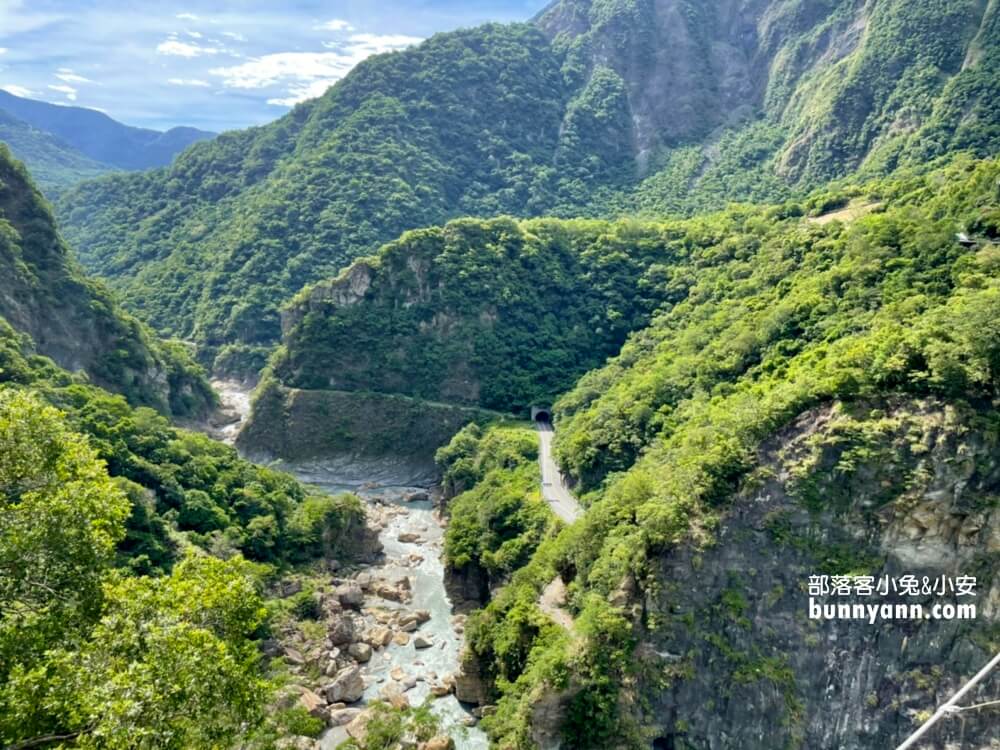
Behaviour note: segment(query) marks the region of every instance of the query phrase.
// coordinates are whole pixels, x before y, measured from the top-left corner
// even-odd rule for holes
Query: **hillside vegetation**
[[[333,497],[307,489],[290,476],[247,463],[232,448],[172,425],[162,414],[95,386],[85,371],[71,373],[37,352],[45,349],[0,317],[0,602],[0,741],[5,747],[66,746],[85,748],[139,748],[272,747],[273,738],[291,731],[265,710],[276,686],[265,672],[260,643],[269,633],[275,609],[264,600],[263,583],[290,566],[367,554],[363,507],[354,496]],[[21,282],[34,268],[48,271],[33,278],[32,291],[51,304],[50,295],[73,293],[85,306],[94,287],[67,266],[62,244],[49,245],[44,264],[31,252],[51,228],[43,211],[28,223],[41,235],[28,235],[7,282]],[[93,296],[88,306],[113,324],[122,322],[106,296]],[[4,175],[4,199],[11,199],[12,177],[24,177],[18,169]],[[36,194],[17,193],[16,202],[31,205]],[[127,332],[143,329],[132,321],[119,346],[132,342]],[[0,225],[14,239],[19,234],[6,218]],[[24,301],[24,290],[17,286],[9,299]],[[145,392],[122,389],[140,403]],[[5,214],[18,221],[25,213]]]
[[[427,400],[480,406],[508,413],[524,413],[532,405],[548,405],[580,376],[619,350],[628,333],[644,326],[664,298],[675,259],[668,227],[652,223],[544,219],[523,221],[502,218],[489,220],[461,219],[441,227],[410,232],[370,257],[358,261],[336,279],[307,289],[285,311],[285,343],[271,364],[275,376],[285,385],[298,388],[396,393]]]
[[[991,456],[998,438],[994,403],[1000,387],[998,259],[1000,255],[1000,162],[962,160],[924,176],[903,176],[864,187],[867,196],[883,202],[883,210],[852,222],[820,225],[788,217],[789,209],[741,209],[689,222],[688,287],[682,299],[631,338],[617,358],[586,376],[557,403],[557,447],[564,468],[578,479],[590,507],[584,519],[558,536],[542,541],[532,559],[469,627],[470,646],[500,708],[485,724],[500,747],[533,747],[541,736],[563,736],[571,747],[635,746],[668,736],[699,746],[725,726],[731,737],[769,736],[780,744],[815,746],[832,730],[838,746],[864,747],[901,741],[908,731],[856,727],[835,729],[812,717],[831,696],[814,678],[808,629],[769,636],[767,610],[801,621],[801,596],[783,589],[808,572],[908,571],[903,541],[950,533],[917,522],[918,512],[968,520],[968,535],[955,538],[956,557],[925,554],[919,564],[928,573],[974,569],[985,591],[997,573],[996,551],[988,546],[1000,483]],[[959,626],[924,624],[909,664],[934,657],[952,682],[997,651],[996,629],[988,619]],[[538,592],[559,573],[569,585],[578,640],[570,639],[538,611]],[[879,682],[887,666],[882,662],[868,684],[910,706],[927,702],[902,682]],[[533,710],[543,694],[559,693],[557,721],[542,722]],[[843,675],[871,648],[860,629],[850,639]],[[697,572],[706,589],[695,597],[669,582]],[[958,229],[972,233],[979,245],[971,250],[954,240]],[[678,655],[676,662],[652,662],[649,649]],[[452,548],[466,535],[460,525],[448,531]],[[715,711],[699,709],[712,689]],[[943,507],[937,491],[955,485]],[[757,576],[753,582],[733,582],[733,574]],[[859,711],[845,694],[844,710]],[[942,642],[951,656],[940,661]]]
[[[40,189],[51,197],[58,195],[60,191],[76,183],[114,171],[113,167],[90,159],[49,133],[34,127],[0,110],[0,140],[21,160],[28,165]]]
[[[280,336],[279,306],[305,285],[334,276],[351,261],[410,230],[466,215],[552,216],[685,213],[722,207],[730,200],[782,201],[860,169],[875,175],[963,148],[984,156],[996,150],[998,8],[982,0],[894,0],[872,4],[848,0],[755,0],[740,4],[686,0],[564,0],[547,9],[532,25],[488,26],[436,36],[414,49],[368,59],[320,98],[303,104],[272,125],[234,133],[189,149],[170,168],[141,175],[114,176],[90,183],[60,200],[59,214],[85,265],[120,289],[128,306],[161,331],[199,342],[203,361],[227,370],[256,371]]]
[[[13,159],[8,149],[0,144],[0,317],[20,332],[29,335],[37,352],[51,358],[67,370],[84,373],[96,384],[125,395],[132,404],[151,406],[161,411],[182,416],[203,413],[215,399],[201,369],[195,365],[182,346],[157,340],[144,325],[122,310],[109,292],[100,284],[84,276],[58,232],[50,210],[23,166]]]

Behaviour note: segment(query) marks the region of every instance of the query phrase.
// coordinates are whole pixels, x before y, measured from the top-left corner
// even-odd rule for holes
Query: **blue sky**
[[[190,125],[216,131],[264,123],[280,117],[294,102],[318,95],[368,55],[409,46],[434,33],[486,22],[527,20],[548,3],[544,0],[330,0],[326,2],[262,0],[0,0],[0,88],[31,98],[98,109],[127,124],[163,129],[176,125]]]

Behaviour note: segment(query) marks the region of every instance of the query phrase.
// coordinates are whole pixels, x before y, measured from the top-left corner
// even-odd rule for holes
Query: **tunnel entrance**
[[[671,736],[662,737],[655,739],[652,745],[652,750],[675,750],[675,746],[674,735],[669,735]]]
[[[532,421],[544,423],[549,423],[552,421],[551,416],[551,409],[547,407],[539,407],[533,406],[531,409],[531,417]]]

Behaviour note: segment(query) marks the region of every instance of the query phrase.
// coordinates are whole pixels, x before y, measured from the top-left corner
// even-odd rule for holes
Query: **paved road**
[[[583,510],[576,498],[571,494],[559,469],[552,456],[551,444],[554,433],[553,426],[547,422],[536,422],[540,440],[540,461],[542,473],[542,495],[556,514],[568,523],[573,523],[583,514]]]

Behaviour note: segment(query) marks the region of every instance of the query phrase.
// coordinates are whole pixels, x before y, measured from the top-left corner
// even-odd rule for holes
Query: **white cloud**
[[[47,13],[39,13],[22,9],[25,4],[24,0],[0,0],[0,37],[12,36],[21,33],[39,29],[61,20],[65,16]]]
[[[70,86],[61,84],[59,85],[48,85],[48,89],[64,94],[71,101],[75,101],[77,98],[77,90]]]
[[[6,48],[0,47],[0,55],[6,54],[8,51],[8,49]]]
[[[405,48],[419,43],[424,40],[418,37],[403,35],[380,35],[368,33],[353,34],[349,39],[350,44],[348,48],[356,54],[363,54],[367,56]]]
[[[183,20],[187,20],[194,21],[199,20],[198,16],[188,12],[184,12],[176,15],[176,18]]]
[[[340,19],[333,19],[313,27],[317,30],[322,30],[338,32],[341,31],[350,31],[355,28],[347,21]]]
[[[400,35],[356,34],[341,44],[326,44],[327,48],[338,50],[327,52],[288,52],[265,55],[236,66],[210,69],[210,74],[221,78],[227,87],[241,89],[256,89],[287,83],[287,96],[269,99],[267,103],[278,106],[291,106],[306,99],[318,97],[330,86],[342,78],[355,66],[370,55],[403,48],[422,41],[420,38]]]
[[[325,93],[327,89],[340,79],[319,79],[306,83],[296,83],[289,86],[287,97],[271,98],[266,101],[271,105],[285,107],[291,107],[303,101],[321,96]]]
[[[222,35],[226,37],[234,40],[240,42],[246,42],[247,38],[243,35],[239,33],[235,32],[227,31],[222,31]]]
[[[168,80],[169,84],[177,86],[202,87],[210,87],[211,85],[209,82],[198,79],[190,79],[172,78]]]
[[[201,39],[203,35],[199,32],[195,31],[187,30],[185,32],[187,36],[196,39]]]
[[[332,52],[287,52],[265,55],[237,66],[210,69],[210,74],[224,78],[225,86],[241,89],[249,89],[262,88],[276,84],[283,80],[294,80],[307,82],[323,78],[339,79],[349,71],[354,62],[348,55]]]
[[[60,68],[55,75],[56,78],[67,83],[91,83],[91,80],[77,74],[70,68]]]
[[[27,88],[14,84],[4,84],[1,88],[9,93],[19,97],[26,98],[34,97],[36,93]]]
[[[220,53],[219,49],[212,47],[204,47],[194,44],[179,41],[175,39],[168,39],[157,46],[156,50],[159,54],[192,58],[204,55],[214,55]]]

